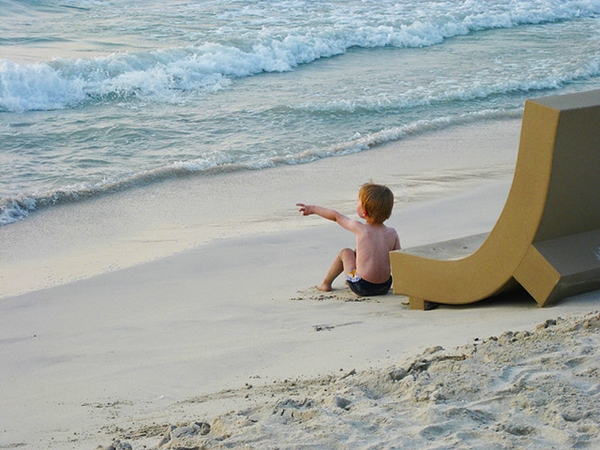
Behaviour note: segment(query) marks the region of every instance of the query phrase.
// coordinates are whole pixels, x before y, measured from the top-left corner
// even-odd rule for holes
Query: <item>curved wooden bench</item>
[[[523,115],[519,151],[513,181],[504,209],[489,235],[462,239],[441,243],[413,250],[390,252],[394,293],[408,296],[411,309],[426,309],[428,302],[446,304],[467,304],[487,298],[519,284],[527,290],[540,306],[573,295],[600,288],[600,90],[528,100]],[[481,246],[468,255],[458,255],[451,248],[473,248],[474,243]]]

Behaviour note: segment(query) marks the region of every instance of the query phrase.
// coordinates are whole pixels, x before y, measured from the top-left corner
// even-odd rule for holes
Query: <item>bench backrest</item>
[[[541,116],[547,116],[548,120],[557,122],[554,143],[550,183],[548,189],[545,209],[534,242],[543,241],[585,232],[600,228],[600,89],[596,91],[537,99],[531,102],[547,110]]]

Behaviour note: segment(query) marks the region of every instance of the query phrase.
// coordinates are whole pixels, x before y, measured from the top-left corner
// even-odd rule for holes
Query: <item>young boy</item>
[[[385,186],[369,183],[362,186],[359,192],[356,212],[366,223],[352,219],[334,210],[314,205],[297,204],[299,210],[304,216],[316,214],[322,217],[336,222],[344,228],[354,233],[356,240],[356,249],[345,248],[340,251],[318,289],[324,291],[331,291],[333,282],[337,276],[343,272],[346,274],[346,283],[353,292],[360,296],[367,296],[384,295],[389,291],[392,281],[389,255],[389,251],[401,249],[398,234],[393,228],[385,226],[383,222],[389,218],[393,208],[394,198],[390,189]]]

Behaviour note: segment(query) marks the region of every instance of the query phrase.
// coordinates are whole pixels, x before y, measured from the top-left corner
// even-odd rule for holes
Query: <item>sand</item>
[[[319,203],[353,214],[357,188],[369,178],[390,185],[398,198],[390,224],[398,229],[404,247],[489,231],[500,212],[507,194],[517,149],[518,121],[504,121],[470,125],[411,138],[357,154],[300,166],[286,166],[262,171],[173,180],[143,189],[41,211],[22,223],[0,229],[0,399],[0,448],[64,449],[141,448],[596,448],[600,443],[599,418],[593,406],[598,403],[598,292],[567,299],[550,308],[539,308],[529,296],[516,294],[463,307],[443,306],[433,311],[410,311],[403,296],[357,299],[338,281],[332,294],[322,294],[315,289],[339,248],[352,245],[352,236],[317,217],[301,217],[293,206],[296,202]],[[431,158],[441,146],[449,149],[445,157]]]
[[[467,345],[447,350],[440,346],[429,348],[422,353],[390,367],[357,372],[353,370],[307,380],[285,380],[271,385],[255,387],[249,383],[241,389],[193,398],[187,402],[211,402],[218,398],[236,399],[244,407],[213,418],[208,422],[199,421],[167,427],[158,448],[328,448],[335,449],[358,448],[453,448],[476,449],[533,448],[597,448],[600,443],[599,429],[600,413],[597,407],[600,397],[600,314],[596,313],[578,318],[548,320],[530,331],[507,332],[484,339],[476,338]],[[128,429],[121,433],[122,439],[147,433],[147,429]]]

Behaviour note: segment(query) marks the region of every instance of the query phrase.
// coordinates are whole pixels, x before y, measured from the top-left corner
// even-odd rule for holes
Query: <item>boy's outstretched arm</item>
[[[326,219],[334,221],[338,223],[343,227],[351,230],[354,223],[360,223],[353,220],[335,210],[315,205],[308,205],[301,203],[297,203],[296,206],[298,206],[301,213],[305,216],[309,215],[314,214],[318,215]]]

